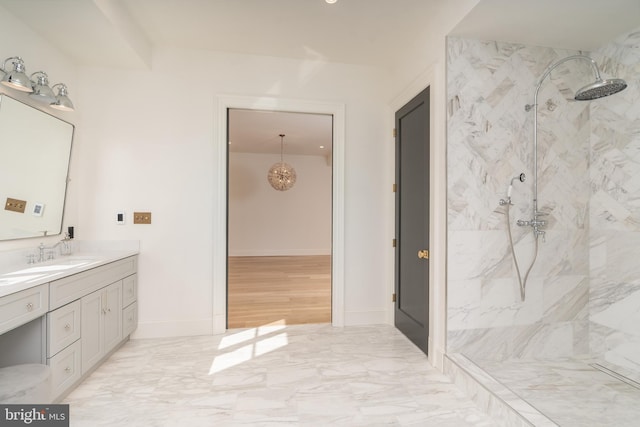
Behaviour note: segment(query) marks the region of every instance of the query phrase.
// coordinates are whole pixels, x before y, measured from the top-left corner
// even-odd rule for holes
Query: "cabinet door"
[[[104,291],[104,352],[107,353],[119,343],[122,339],[122,280],[107,287]]]
[[[82,373],[83,375],[91,369],[101,358],[104,353],[104,334],[102,325],[103,321],[102,304],[102,291],[96,291],[82,298],[81,319],[81,335],[82,349],[81,353],[82,359]]]

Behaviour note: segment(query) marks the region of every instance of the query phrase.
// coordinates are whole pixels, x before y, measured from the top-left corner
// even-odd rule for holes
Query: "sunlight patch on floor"
[[[276,335],[271,335],[287,328],[285,320],[280,320],[259,327],[241,331],[225,337],[222,339],[218,348],[220,350],[228,349],[228,351],[215,357],[209,370],[209,375],[211,375],[236,366],[249,361],[254,358],[271,352],[288,345],[288,337],[286,332],[280,333]],[[246,344],[238,348],[232,349],[232,348],[242,344]]]

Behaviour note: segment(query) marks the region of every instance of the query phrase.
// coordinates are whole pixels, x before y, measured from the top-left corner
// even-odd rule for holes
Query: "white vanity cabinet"
[[[122,281],[118,281],[100,290],[94,292],[82,298],[82,314],[81,318],[82,332],[82,374],[87,373],[122,340]]]
[[[42,378],[43,396],[50,395],[50,402],[58,402],[125,342],[137,326],[137,250],[124,248],[95,252],[90,251],[27,267],[18,264],[15,269],[4,269],[0,276],[0,369],[27,364],[47,364],[50,368]],[[21,380],[8,388],[13,392],[22,393],[20,384],[29,382]]]
[[[47,363],[52,367],[53,400],[58,401],[76,384],[93,370],[121,344],[125,341],[137,325],[137,316],[135,322],[124,327],[125,309],[137,306],[137,256],[131,256],[52,281],[49,285],[50,300],[49,304],[52,311],[47,314]]]

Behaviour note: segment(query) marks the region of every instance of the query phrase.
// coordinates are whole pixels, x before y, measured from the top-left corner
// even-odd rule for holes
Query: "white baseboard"
[[[140,322],[137,328],[131,336],[132,339],[161,338],[206,335],[212,335],[212,318],[192,320],[180,321],[160,321]]]
[[[345,311],[345,326],[373,325],[376,324],[388,324],[388,314],[384,309],[379,311],[367,311],[353,312]]]

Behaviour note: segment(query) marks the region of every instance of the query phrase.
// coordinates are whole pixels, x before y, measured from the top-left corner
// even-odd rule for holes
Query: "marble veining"
[[[640,264],[636,261],[640,238],[640,103],[640,31],[634,30],[619,37],[589,55],[597,61],[605,78],[613,76],[625,79],[629,88],[613,96],[590,102],[573,102],[573,93],[591,79],[590,70],[579,61],[570,61],[555,69],[540,88],[538,115],[539,162],[538,185],[540,210],[549,213],[546,240],[542,242],[527,290],[527,302],[518,301],[518,286],[506,234],[506,210],[496,202],[503,197],[511,177],[523,172],[531,179],[533,118],[522,107],[532,101],[534,87],[548,64],[578,52],[534,46],[451,37],[447,40],[448,263],[448,353],[463,352],[469,356],[497,360],[516,357],[563,357],[590,354],[631,369],[640,369]],[[511,219],[530,219],[531,180],[514,186]],[[533,241],[530,231],[512,225],[517,256],[525,269],[533,255]]]
[[[624,91],[593,104],[592,110],[590,184],[592,193],[590,204],[591,239],[589,312],[591,349],[593,355],[636,372],[640,372],[640,330],[637,325],[640,320],[640,265],[637,261],[640,242],[640,135],[638,128],[640,117],[640,106],[637,101],[640,96],[640,31],[636,30],[622,35],[593,53],[593,58],[602,65],[603,73],[609,73],[627,81],[628,87]]]
[[[396,329],[388,325],[337,328],[327,325],[301,325],[297,326],[274,326],[242,330],[230,330],[225,335],[129,341],[70,394],[63,403],[70,403],[71,427],[128,426],[269,426],[273,425],[310,426],[340,425],[347,426],[375,426],[384,425],[407,426],[487,427],[499,425],[478,408],[449,378],[430,366],[424,354]]]
[[[530,220],[532,195],[533,117],[524,107],[532,102],[535,86],[541,74],[549,63],[578,52],[566,50],[451,37],[447,42],[447,83],[448,113],[447,121],[448,193],[448,312],[447,352],[498,359],[538,354],[568,356],[589,351],[583,344],[589,336],[585,323],[588,316],[589,292],[589,181],[584,179],[589,167],[590,108],[588,104],[574,102],[572,94],[588,76],[589,68],[569,63],[556,69],[541,88],[539,96],[539,178],[538,187],[540,210],[548,213],[546,242],[541,241],[536,263],[529,276],[526,301],[521,301],[507,233],[507,214],[510,218],[516,252],[523,276],[534,256],[534,241],[530,228],[515,226],[516,219]],[[508,212],[497,202],[505,196],[510,180],[522,172],[527,175],[528,181],[515,183],[512,195],[514,204]]]
[[[640,390],[592,366],[593,360],[587,357],[581,358],[529,359],[513,359],[499,362],[476,360],[474,361],[493,378],[519,398],[524,400],[559,426],[566,427],[601,426],[631,427],[638,425],[640,394]]]

